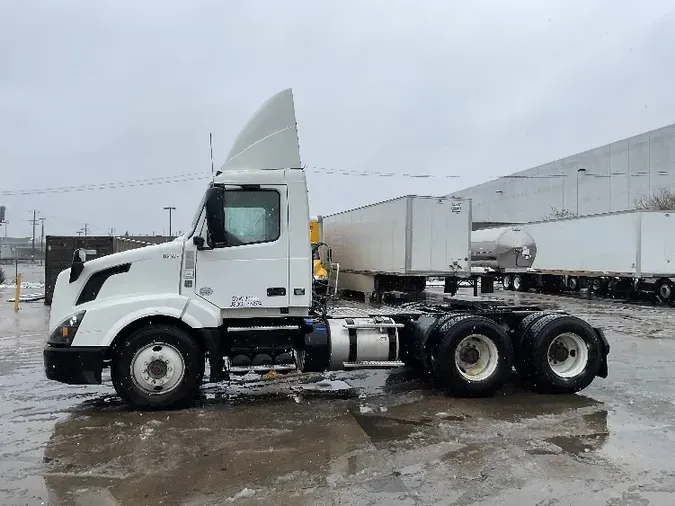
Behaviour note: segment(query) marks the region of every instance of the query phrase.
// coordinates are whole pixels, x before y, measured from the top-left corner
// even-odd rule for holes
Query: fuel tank
[[[532,236],[522,228],[515,226],[511,226],[473,231],[471,235],[471,265],[479,267],[489,267],[495,269],[504,269],[527,268],[531,267],[536,257],[536,243]]]

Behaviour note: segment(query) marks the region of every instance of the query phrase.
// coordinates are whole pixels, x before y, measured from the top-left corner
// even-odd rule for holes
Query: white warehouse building
[[[450,194],[452,196],[473,198],[473,222],[510,223],[522,223],[542,220],[548,218],[554,210],[581,215],[598,214],[633,209],[638,198],[652,194],[661,188],[675,189],[675,124],[615,142],[555,161],[506,176]]]

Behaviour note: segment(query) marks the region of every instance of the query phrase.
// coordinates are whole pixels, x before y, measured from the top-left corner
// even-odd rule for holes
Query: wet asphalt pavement
[[[243,386],[225,383],[204,386],[204,398],[188,409],[168,412],[137,412],[128,410],[115,396],[111,386],[72,387],[45,380],[41,354],[49,310],[41,303],[24,303],[17,315],[12,310],[9,289],[0,292],[0,505],[38,504],[121,505],[273,504],[277,505],[370,504],[403,505],[675,505],[675,356],[674,309],[548,296],[498,293],[503,298],[568,310],[605,330],[611,345],[609,379],[598,379],[580,395],[548,396],[531,393],[515,382],[494,398],[475,400],[453,399],[433,390],[406,370],[341,373],[325,377],[295,376]]]

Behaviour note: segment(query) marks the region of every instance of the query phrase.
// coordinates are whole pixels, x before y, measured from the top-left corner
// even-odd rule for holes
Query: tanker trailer
[[[485,267],[500,271],[507,269],[526,269],[532,267],[536,254],[536,244],[532,236],[522,228],[516,227],[500,227],[473,231],[471,235],[471,259],[472,267]]]

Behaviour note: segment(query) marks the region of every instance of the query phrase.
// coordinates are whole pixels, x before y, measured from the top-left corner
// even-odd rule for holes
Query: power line
[[[0,191],[0,196],[8,196],[31,195],[50,193],[64,193],[80,191],[91,191],[127,187],[140,186],[181,182],[197,179],[202,179],[209,177],[203,173],[194,173],[192,174],[183,174],[158,178],[152,178],[93,184],[77,186],[51,187],[31,189]]]
[[[14,196],[29,195],[52,194],[93,191],[142,186],[146,186],[184,182],[207,179],[211,179],[211,174],[201,172],[199,173],[181,174],[172,176],[102,183],[78,186],[70,186],[0,191],[0,196]],[[385,172],[347,169],[339,169],[313,166],[306,168],[306,172],[323,175],[333,175],[367,177],[379,177],[427,179],[436,178],[448,179],[461,177],[456,175],[422,174]]]
[[[360,170],[338,169],[323,167],[319,167],[311,166],[309,172],[327,175],[361,176],[368,177],[372,176],[381,177],[394,177],[417,178],[438,178],[449,179],[462,177],[457,175],[422,174],[385,172]]]

